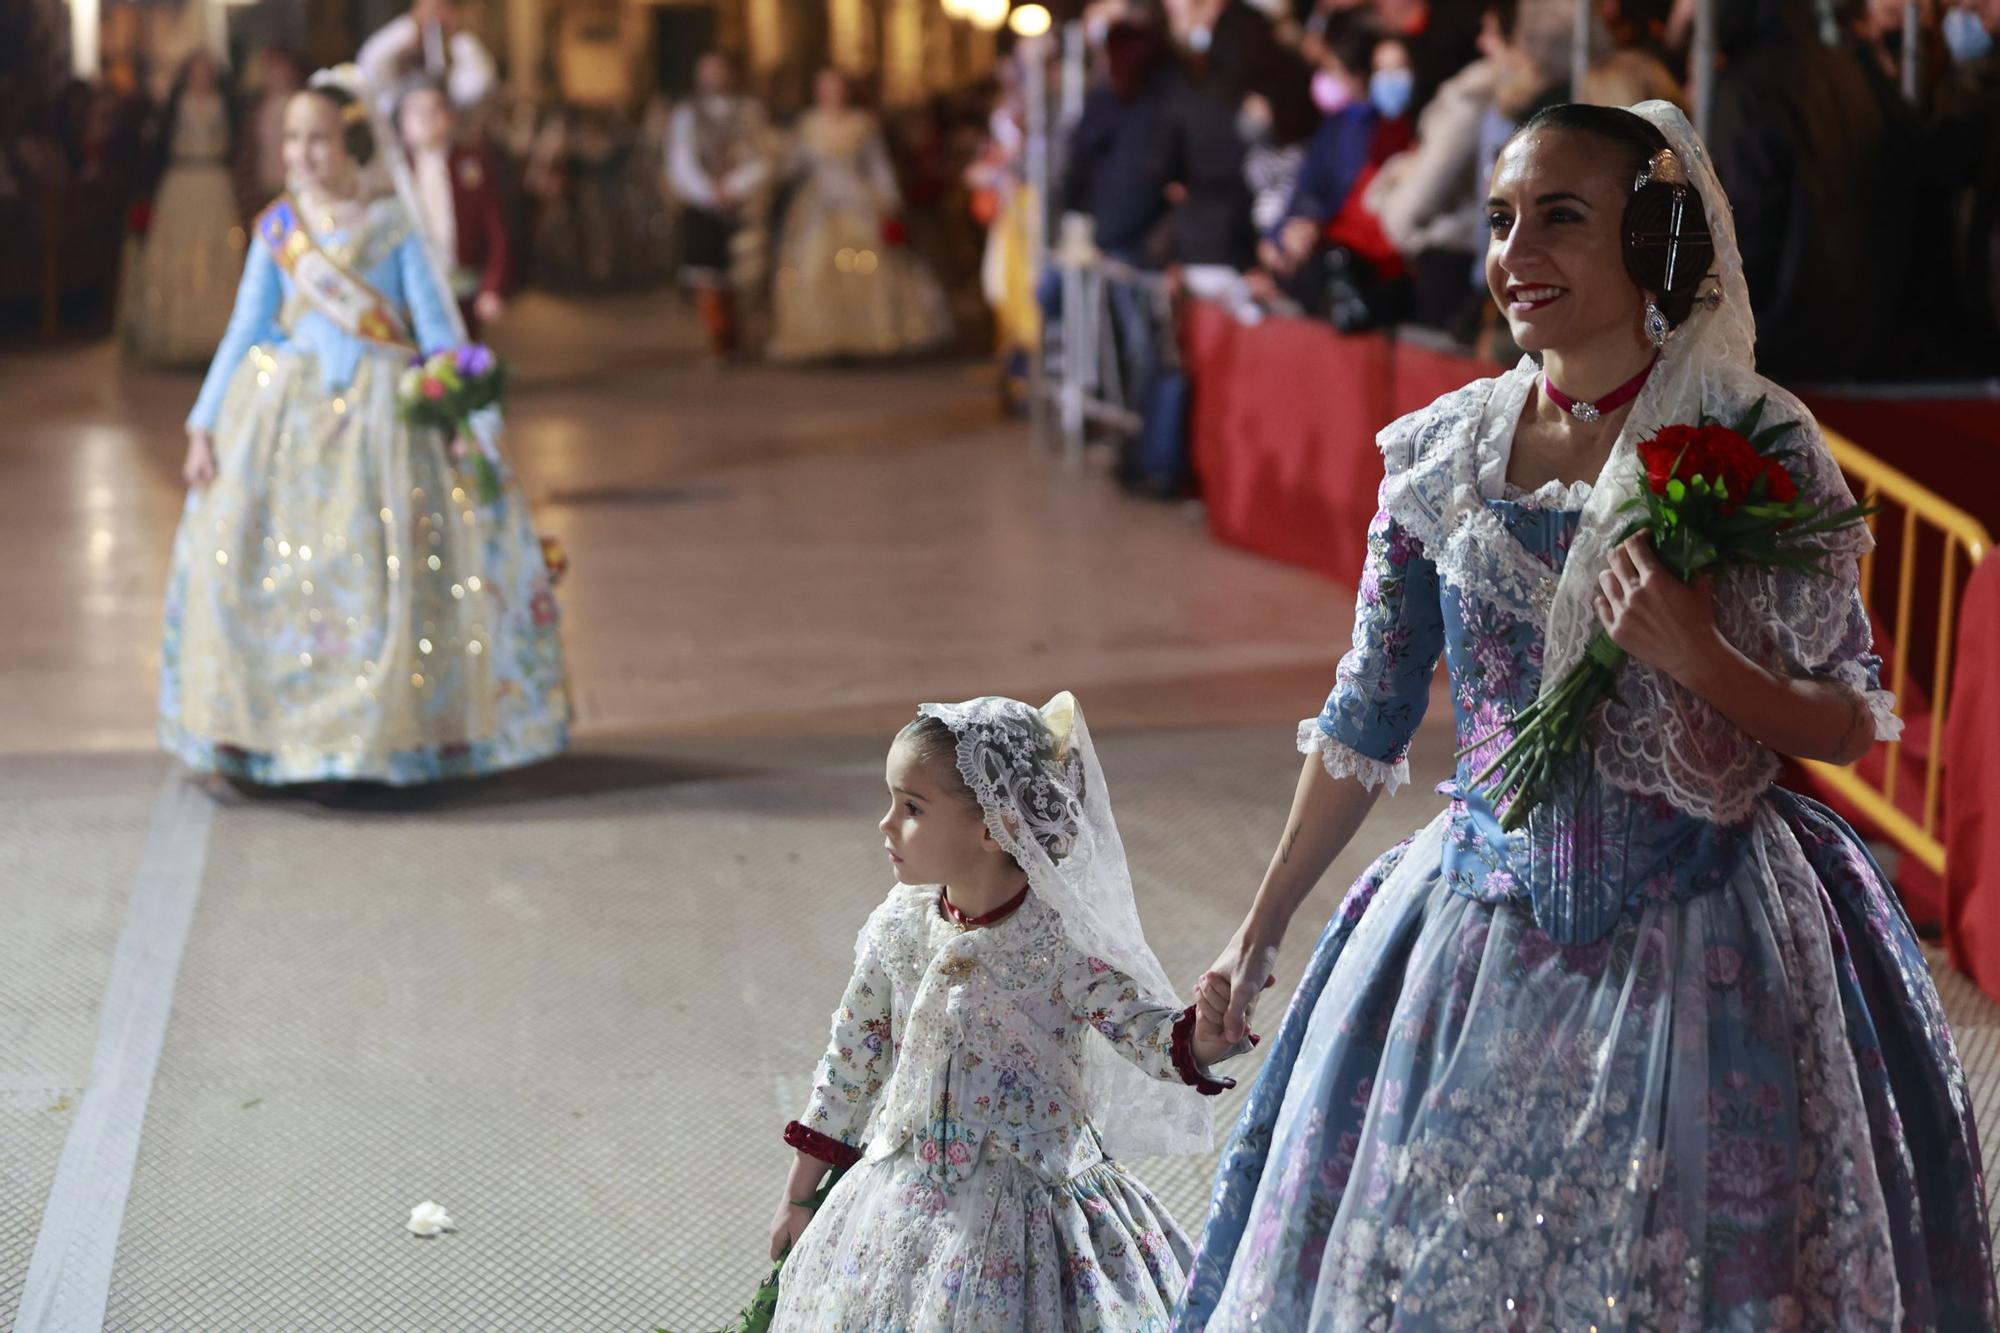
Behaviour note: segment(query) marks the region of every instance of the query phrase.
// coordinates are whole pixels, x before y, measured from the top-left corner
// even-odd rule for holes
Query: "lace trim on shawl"
[[[1502,480],[1501,498],[1526,508],[1555,512],[1568,512],[1581,509],[1588,501],[1594,489],[1591,481],[1582,480],[1566,484],[1558,478],[1554,478],[1531,491]]]
[[[1460,510],[1449,537],[1433,557],[1440,579],[1464,595],[1504,602],[1517,617],[1540,623],[1549,613],[1557,583],[1556,572],[1526,549],[1492,508],[1480,502]]]
[[[1837,664],[1825,676],[1850,688],[1866,703],[1874,720],[1876,741],[1895,742],[1903,734],[1905,722],[1896,712],[1897,700],[1893,692],[1876,686],[1861,663],[1848,659]]]
[[[1365,756],[1327,734],[1319,727],[1317,718],[1300,721],[1297,743],[1300,754],[1318,755],[1329,776],[1337,779],[1353,777],[1370,790],[1381,788],[1384,795],[1391,795],[1411,781],[1406,757],[1390,763]]]

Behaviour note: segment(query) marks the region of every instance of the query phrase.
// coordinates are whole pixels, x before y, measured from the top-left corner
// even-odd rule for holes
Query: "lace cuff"
[[[1299,725],[1297,743],[1300,754],[1318,754],[1329,775],[1335,778],[1354,777],[1370,790],[1381,786],[1384,795],[1393,795],[1396,790],[1411,782],[1406,755],[1392,763],[1378,760],[1363,755],[1328,735],[1319,727],[1317,718],[1303,720]]]
[[[849,1167],[862,1158],[861,1150],[806,1126],[797,1120],[785,1125],[783,1136],[786,1143],[795,1149],[837,1168]]]
[[[1236,1086],[1235,1080],[1215,1077],[1202,1069],[1194,1054],[1192,1042],[1196,1019],[1196,1007],[1190,1004],[1175,1020],[1172,1031],[1172,1056],[1175,1069],[1185,1083],[1204,1096],[1213,1096]]]
[[[1905,723],[1895,711],[1897,701],[1894,692],[1879,687],[1867,669],[1859,662],[1843,661],[1830,672],[1827,677],[1853,690],[1867,706],[1874,720],[1875,739],[1880,742],[1892,742],[1901,738]]]

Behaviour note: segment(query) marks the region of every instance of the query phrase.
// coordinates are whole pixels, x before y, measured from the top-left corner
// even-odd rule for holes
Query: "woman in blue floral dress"
[[[1677,111],[1655,102],[1628,111],[1564,106],[1535,119],[1507,146],[1493,178],[1488,279],[1520,344],[1541,358],[1444,398],[1383,432],[1386,472],[1349,651],[1323,713],[1300,728],[1307,761],[1289,823],[1248,916],[1199,992],[1232,1041],[1241,1035],[1291,916],[1382,791],[1400,785],[1439,656],[1446,660],[1460,744],[1492,738],[1459,760],[1444,813],[1378,859],[1350,890],[1321,938],[1219,1166],[1213,1208],[1175,1324],[1181,1330],[1977,1330],[1997,1327],[1980,1164],[1965,1079],[1923,955],[1891,888],[1855,833],[1824,807],[1772,785],[1781,753],[1848,763],[1900,727],[1880,681],[1855,572],[1866,534],[1827,537],[1821,574],[1740,571],[1691,587],[1667,576],[1643,538],[1622,543],[1622,503],[1641,481],[1634,444],[1668,424],[1737,418],[1755,401],[1802,426],[1801,493],[1837,505],[1848,492],[1802,405],[1752,371],[1753,331],[1728,206],[1700,144]],[[1506,744],[1505,723],[1573,662],[1600,626],[1632,656],[1555,798],[1510,834],[1473,782]]]

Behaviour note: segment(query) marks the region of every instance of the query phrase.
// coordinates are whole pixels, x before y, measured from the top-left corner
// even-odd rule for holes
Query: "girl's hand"
[[[1718,649],[1726,647],[1714,623],[1713,577],[1703,573],[1691,584],[1681,582],[1663,565],[1651,545],[1650,534],[1642,531],[1612,551],[1607,570],[1601,575],[1596,611],[1611,640],[1635,658],[1685,684],[1705,673]]]
[[[190,427],[187,431],[188,446],[183,466],[183,479],[190,488],[206,487],[216,476],[211,433],[205,429]]]
[[[1247,921],[1210,969],[1196,985],[1198,1041],[1207,1026],[1231,1050],[1249,1041],[1249,1027],[1258,997],[1273,984],[1273,976],[1280,940],[1264,940]]]
[[[462,463],[467,456],[470,446],[469,442],[466,437],[460,434],[454,433],[448,445],[448,455],[453,463]]]
[[[474,300],[474,312],[480,322],[489,325],[498,322],[505,310],[505,300],[497,291],[481,291]]]
[[[769,1256],[773,1262],[780,1260],[795,1245],[813,1216],[812,1210],[792,1203],[789,1190],[781,1201],[773,1222],[769,1252]]]

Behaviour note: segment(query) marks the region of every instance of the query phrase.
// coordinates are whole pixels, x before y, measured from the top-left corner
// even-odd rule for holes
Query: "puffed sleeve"
[[[279,271],[265,244],[252,242],[231,317],[187,422],[188,427],[213,430],[232,377],[251,347],[263,341],[274,341],[281,336],[276,320],[280,306],[281,288]]]
[[[1356,777],[1368,787],[1384,786],[1391,793],[1409,780],[1406,752],[1428,705],[1430,684],[1445,643],[1437,570],[1418,539],[1385,509],[1370,524],[1366,562],[1358,593],[1352,646],[1338,664],[1335,685],[1319,716],[1299,724],[1299,747],[1303,753],[1317,753],[1333,777]]]
[[[850,1165],[862,1155],[860,1138],[873,1105],[893,1070],[896,1053],[892,1018],[893,993],[889,977],[882,963],[882,932],[893,924],[880,912],[865,928],[857,948],[856,968],[833,1018],[830,1041],[817,1069],[814,1087],[804,1116],[786,1126],[785,1141],[793,1147],[838,1167]]]
[[[413,228],[394,252],[397,269],[410,310],[414,333],[422,350],[426,355],[458,345],[463,339],[449,295],[440,285],[423,247],[422,237]]]
[[[1102,960],[1073,951],[1064,958],[1059,984],[1062,996],[1082,1021],[1106,1039],[1120,1054],[1154,1078],[1188,1084],[1204,1095],[1214,1095],[1235,1085],[1232,1079],[1218,1078],[1201,1068],[1193,1052],[1194,1007],[1175,1007],[1148,996],[1133,978]]]
[[[1843,634],[1826,662],[1811,665],[1803,674],[1836,681],[1854,691],[1867,705],[1874,720],[1875,736],[1878,741],[1894,741],[1902,734],[1903,721],[1896,713],[1896,697],[1882,682],[1882,660],[1874,651],[1872,624],[1857,586],[1849,601]]]

